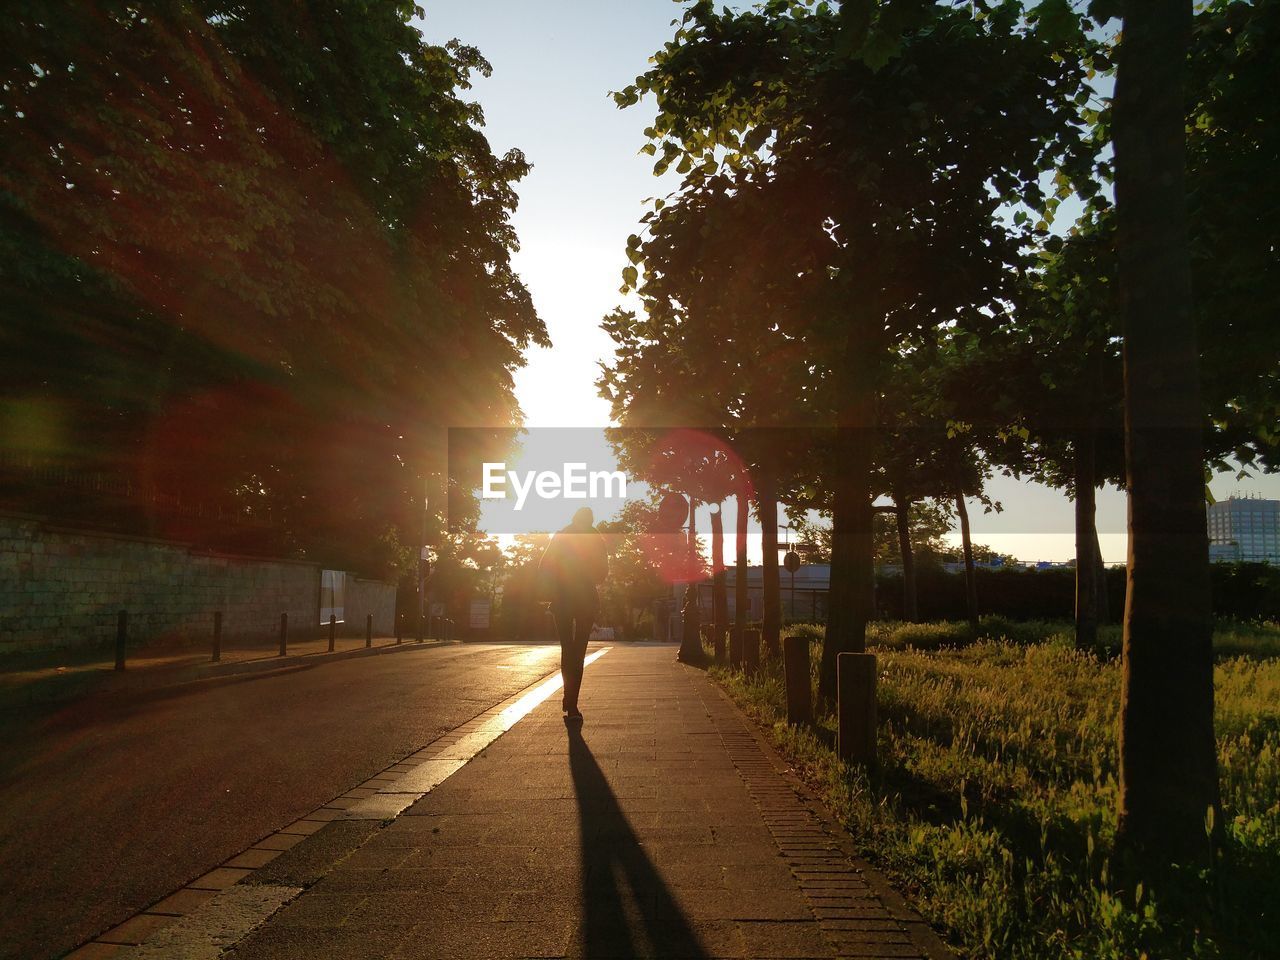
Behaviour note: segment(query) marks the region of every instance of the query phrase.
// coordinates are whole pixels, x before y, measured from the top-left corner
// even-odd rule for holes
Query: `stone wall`
[[[396,604],[396,586],[379,581],[361,579],[349,576],[347,580],[344,614],[346,633],[363,635],[367,614],[373,614],[373,628],[375,637],[393,635]]]
[[[280,613],[288,612],[291,636],[318,633],[320,568],[315,564],[220,555],[198,551],[177,543],[61,528],[29,518],[0,515],[0,651],[97,645],[114,638],[118,610],[128,610],[130,645],[156,641],[203,642],[211,637],[214,611],[222,610],[225,639],[277,637]],[[390,631],[395,591],[390,585],[348,578],[348,585],[357,585],[348,618],[359,616],[361,630],[366,612],[375,612],[375,628],[384,634]]]

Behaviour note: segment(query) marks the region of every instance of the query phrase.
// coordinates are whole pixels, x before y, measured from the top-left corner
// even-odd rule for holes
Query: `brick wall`
[[[275,636],[282,611],[289,614],[291,632],[318,629],[320,567],[313,564],[226,556],[200,552],[176,543],[65,529],[26,518],[0,515],[0,651],[96,645],[114,637],[118,610],[129,610],[131,642],[205,640],[211,635],[213,612],[222,609],[225,639]],[[375,630],[390,632],[395,590],[391,585],[348,578],[348,585],[356,585],[347,620],[375,612]]]

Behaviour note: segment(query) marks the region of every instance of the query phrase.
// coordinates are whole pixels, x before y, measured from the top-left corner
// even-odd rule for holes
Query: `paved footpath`
[[[232,942],[235,960],[282,960],[286,958],[721,957],[951,957],[939,940],[872,869],[850,857],[848,844],[773,752],[703,672],[675,663],[672,646],[612,646],[588,665],[582,699],[583,725],[566,725],[555,693],[465,763],[466,747],[496,721],[482,717],[415,755],[416,767],[406,763],[335,806],[329,823],[228,890],[249,920],[224,907],[212,925],[241,931],[208,938],[209,919],[193,913],[172,938],[138,947],[136,956],[212,956]]]

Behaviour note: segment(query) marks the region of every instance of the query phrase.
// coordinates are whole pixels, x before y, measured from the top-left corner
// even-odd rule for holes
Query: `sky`
[[[496,153],[519,147],[534,167],[517,188],[521,203],[513,219],[522,247],[513,260],[547,326],[554,347],[531,349],[526,366],[516,374],[516,392],[529,428],[602,427],[609,423],[609,408],[594,387],[601,361],[612,357],[613,343],[599,327],[600,319],[624,301],[619,293],[627,235],[637,231],[647,198],[669,194],[679,186],[675,173],[655,179],[650,158],[639,153],[654,109],[649,101],[621,111],[609,97],[647,69],[649,56],[670,39],[684,5],[671,0],[455,0],[424,4],[426,16],[418,25],[428,40],[440,44],[454,38],[478,48],[493,66],[492,78],[479,78],[466,96],[484,109],[487,136]],[[983,513],[980,504],[970,503],[973,539],[1026,561],[1066,561],[1074,556],[1072,503],[1059,491],[997,475],[987,485],[987,494],[1002,505],[1001,512]],[[1124,494],[1108,487],[1097,495],[1097,520],[1103,556],[1108,563],[1123,562],[1126,550]],[[1280,476],[1260,477],[1240,482],[1224,474],[1210,485],[1215,498],[1252,493],[1280,499]],[[759,533],[752,536],[749,554],[758,563]],[[725,529],[733,530],[733,506],[725,506]],[[700,514],[699,530],[709,530],[709,520]],[[489,514],[488,529],[503,523]]]

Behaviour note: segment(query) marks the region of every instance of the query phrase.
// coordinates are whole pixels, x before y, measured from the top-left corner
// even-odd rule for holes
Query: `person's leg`
[[[568,668],[561,666],[565,679],[565,700],[566,708],[571,714],[578,711],[578,700],[584,672],[584,661],[595,614],[595,604],[581,604],[573,612],[573,633],[571,655],[562,655],[562,665],[567,661],[573,661]]]
[[[572,609],[566,606],[553,605],[551,609],[561,650],[561,673],[564,680],[564,690],[562,698],[562,710],[568,710],[570,702],[569,695],[569,683],[573,671],[574,653],[574,622]]]

